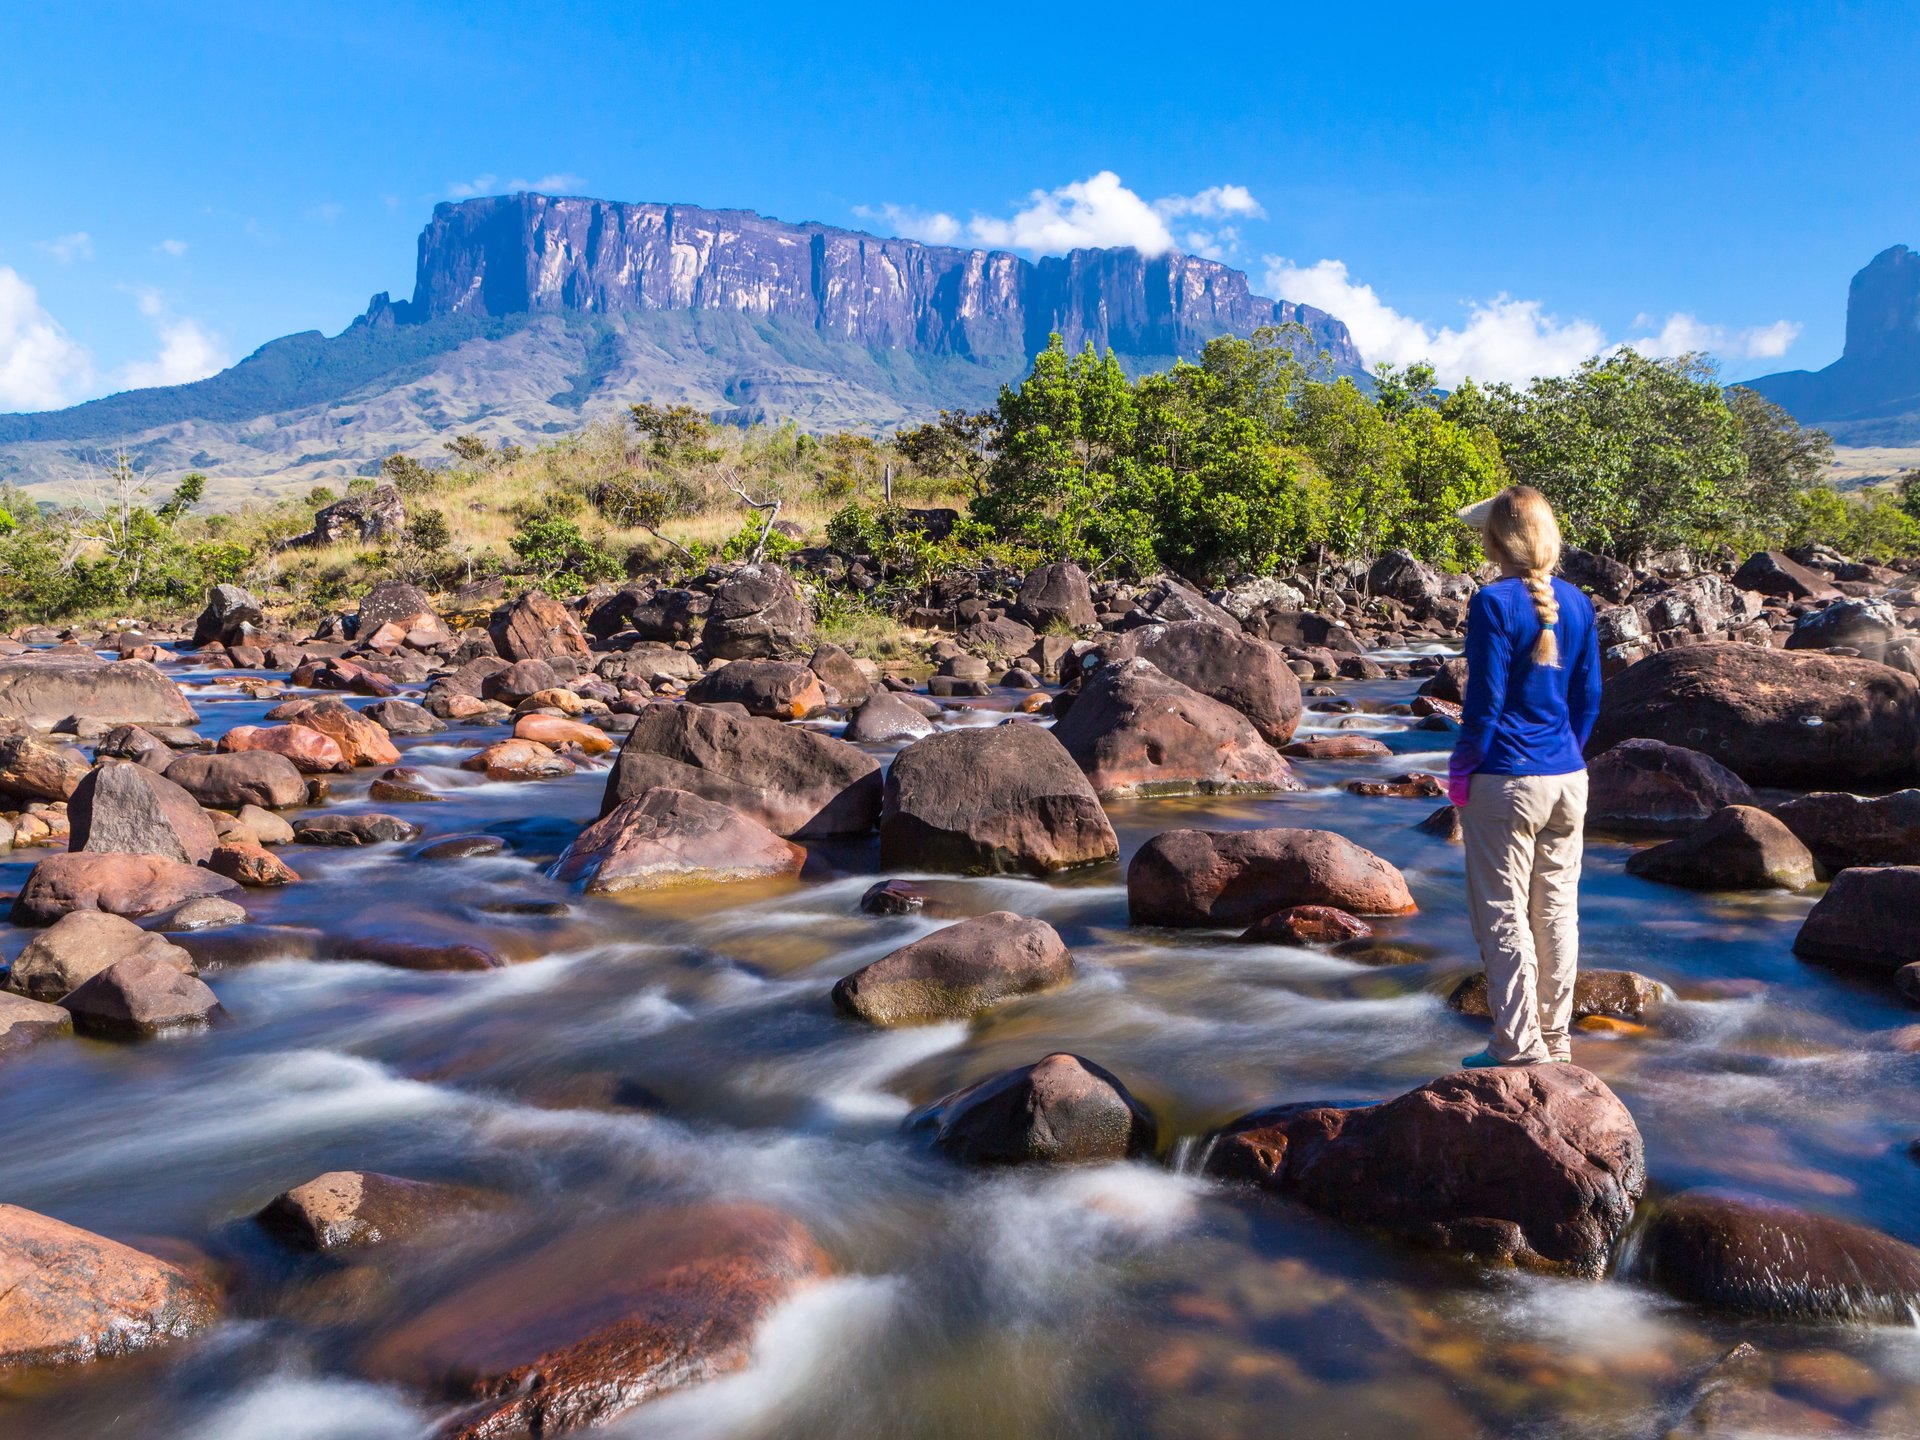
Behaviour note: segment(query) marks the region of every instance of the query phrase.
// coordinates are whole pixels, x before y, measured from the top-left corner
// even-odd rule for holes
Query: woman
[[[1569,1026],[1578,959],[1577,895],[1588,784],[1582,751],[1596,718],[1601,690],[1593,609],[1582,591],[1551,575],[1562,553],[1559,528],[1546,498],[1530,486],[1514,486],[1460,513],[1463,520],[1480,528],[1485,552],[1502,577],[1480,589],[1470,604],[1466,638],[1467,681],[1463,725],[1451,758],[1449,791],[1463,824],[1470,916],[1485,968],[1494,1033],[1486,1049],[1462,1061],[1470,1068],[1570,1060]]]

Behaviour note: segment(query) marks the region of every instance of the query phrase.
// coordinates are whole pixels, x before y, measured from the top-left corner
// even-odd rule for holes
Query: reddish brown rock
[[[589,648],[584,633],[570,612],[558,602],[537,591],[531,591],[495,613],[488,626],[497,654],[509,663],[529,659],[545,659],[562,655],[587,655]]]
[[[1793,944],[1794,952],[1802,959],[1841,968],[1891,974],[1910,962],[1920,961],[1920,926],[1914,923],[1920,912],[1920,866],[1854,867],[1840,871],[1804,921]]]
[[[798,720],[823,713],[828,701],[820,678],[807,664],[769,659],[738,659],[712,670],[688,688],[687,699],[702,704],[739,704],[751,715],[783,720]]]
[[[1106,659],[1116,662],[1137,658],[1146,660],[1171,679],[1240,713],[1270,745],[1285,745],[1292,739],[1302,711],[1301,685],[1278,646],[1240,631],[1204,621],[1186,621],[1168,624],[1153,624],[1129,631],[1104,647]]]
[[[1348,793],[1367,798],[1390,798],[1429,799],[1442,797],[1447,793],[1444,783],[1436,776],[1423,772],[1410,772],[1385,781],[1350,781],[1345,787]]]
[[[1058,740],[1038,725],[1012,723],[940,733],[914,742],[897,756],[887,774],[880,823],[882,864],[891,867],[914,867],[969,873],[1017,872],[1043,874],[1113,858],[1118,854],[1118,840],[1088,780]]]
[[[26,801],[62,801],[71,796],[92,772],[83,755],[68,747],[53,745],[31,734],[23,732],[0,736],[0,795]]]
[[[497,742],[460,762],[463,769],[482,771],[492,780],[536,780],[574,773],[574,764],[545,745],[532,740],[517,738]]]
[[[1353,1109],[1311,1104],[1286,1105],[1248,1116],[1223,1130],[1209,1152],[1208,1169],[1218,1175],[1248,1180],[1338,1218],[1479,1261],[1599,1279],[1604,1274],[1645,1186],[1644,1144],[1630,1114],[1601,1080],[1569,1063],[1455,1072],[1379,1106]]]
[[[1798,797],[1775,807],[1772,813],[1808,848],[1817,863],[1832,873],[1855,865],[1920,865],[1920,790],[1907,789],[1874,798],[1839,792],[1821,792]]]
[[[1627,873],[1662,883],[1700,890],[1803,889],[1817,880],[1813,856],[1784,823],[1762,810],[1748,806],[1728,806],[1688,835],[1634,853],[1626,862]]]
[[[1267,916],[1255,922],[1241,937],[1246,942],[1287,944],[1292,946],[1329,945],[1372,937],[1373,929],[1366,922],[1336,907],[1320,905],[1297,905]]]
[[[976,1165],[1101,1163],[1152,1154],[1158,1136],[1153,1119],[1115,1075],[1090,1061],[1067,1053],[1055,1053],[1034,1064],[1003,1072],[938,1100],[909,1116],[908,1128],[928,1134],[935,1148],[953,1160]]]
[[[73,1016],[75,1027],[83,1033],[119,1039],[141,1038],[203,1026],[223,1013],[215,995],[202,981],[166,960],[149,953],[136,953],[107,967],[62,998],[59,1004]]]
[[[838,981],[831,994],[840,1011],[873,1024],[887,1026],[968,1018],[1011,998],[1068,983],[1073,971],[1072,957],[1056,931],[1044,921],[999,911],[958,922],[900,948]]]
[[[270,888],[297,882],[301,877],[293,868],[256,842],[228,842],[217,847],[207,863],[210,869],[249,888]]]
[[[211,754],[186,754],[173,759],[166,768],[166,777],[204,806],[232,810],[251,804],[271,811],[305,804],[308,790],[299,766],[285,755],[272,750],[260,749]]]
[[[190,1335],[213,1320],[215,1300],[206,1286],[184,1271],[157,1258],[44,1215],[12,1205],[0,1204],[0,1366],[59,1366],[130,1353]]]
[[[281,706],[270,712],[269,718],[284,720],[313,729],[333,739],[350,767],[397,764],[401,756],[384,728],[338,700],[326,699],[317,701],[307,700]]]
[[[443,1440],[486,1440],[517,1435],[551,1436],[605,1422],[658,1395],[738,1369],[748,1361],[756,1328],[767,1313],[798,1287],[829,1272],[830,1264],[802,1225],[776,1212],[746,1204],[710,1204],[621,1214],[578,1229],[506,1264],[416,1312],[368,1350],[364,1368],[381,1380],[415,1386],[469,1406],[442,1427]]]
[[[12,967],[7,982],[10,988],[42,1002],[56,1002],[104,969],[137,953],[161,959],[190,975],[196,967],[188,952],[122,917],[95,910],[79,910],[66,915],[28,941]]]
[[[0,992],[0,1060],[41,1041],[71,1034],[73,1029],[71,1016],[58,1005],[8,992]]]
[[[351,770],[351,766],[344,752],[333,738],[306,725],[288,724],[268,727],[238,726],[228,731],[218,742],[218,750],[227,753],[262,751],[280,755],[289,760],[304,774],[318,774]]]
[[[129,724],[153,727],[192,726],[199,718],[178,686],[152,665],[138,660],[106,661],[89,650],[62,648],[58,651],[29,653],[0,660],[0,717],[9,717],[37,730],[52,730],[71,720],[84,719],[107,725]]]
[[[1682,834],[1697,827],[1720,809],[1730,806],[1750,806],[1758,803],[1746,783],[1708,755],[1652,739],[1628,739],[1611,747],[1590,761],[1586,828],[1619,834]]]
[[[326,1173],[275,1197],[255,1217],[262,1228],[291,1247],[312,1251],[360,1250],[410,1238],[474,1205],[477,1195],[460,1187],[418,1181],[370,1171],[338,1171]]]
[[[1130,917],[1134,924],[1172,926],[1246,925],[1278,909],[1299,905],[1327,905],[1359,915],[1410,914],[1416,907],[1401,874],[1394,866],[1331,831],[1275,828],[1243,831],[1172,830],[1156,836],[1135,854],[1127,878]]]
[[[554,749],[571,745],[587,755],[597,755],[610,752],[613,748],[613,739],[608,733],[593,726],[560,717],[538,714],[528,714],[518,717],[513,730],[513,738],[536,742]]]
[[[1317,736],[1294,742],[1283,747],[1281,754],[1288,757],[1315,760],[1363,759],[1389,756],[1392,752],[1382,741],[1370,736],[1349,733]]]
[[[88,776],[73,793],[68,810],[71,829],[70,848],[76,851],[154,855],[190,864],[206,863],[218,841],[214,824],[195,797],[179,785],[144,766],[126,761],[105,761]]]
[[[72,911],[94,909],[132,918],[166,910],[203,895],[233,895],[240,888],[233,882],[205,869],[154,856],[72,852],[50,855],[37,863],[12,906],[12,919],[18,924],[45,925]]]
[[[639,799],[624,801],[580,834],[554,867],[553,875],[564,882],[582,882],[592,894],[658,889],[672,886],[798,876],[807,852],[731,808],[680,790],[659,787]]]

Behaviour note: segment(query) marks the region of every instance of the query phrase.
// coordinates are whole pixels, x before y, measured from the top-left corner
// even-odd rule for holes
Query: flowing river
[[[225,1317],[204,1335],[139,1356],[11,1382],[0,1396],[0,1435],[28,1440],[417,1440],[445,1413],[355,1373],[355,1347],[423,1295],[448,1289],[509,1245],[570,1230],[606,1213],[692,1197],[758,1199],[802,1218],[839,1271],[774,1313],[746,1372],[645,1405],[603,1433],[628,1436],[934,1440],[1661,1436],[1684,1421],[1703,1373],[1742,1340],[1775,1357],[1774,1388],[1814,1434],[1920,1435],[1920,1330],[1786,1326],[1712,1318],[1625,1279],[1594,1283],[1485,1272],[1403,1248],[1196,1173],[1198,1136],[1241,1111],[1276,1101],[1385,1099],[1452,1068],[1486,1033],[1444,1003],[1475,962],[1464,917],[1461,851],[1413,828],[1438,802],[1352,797],[1344,782],[1442,766],[1448,738],[1389,715],[1308,712],[1302,733],[1361,727],[1394,750],[1381,761],[1296,762],[1305,793],[1116,805],[1120,862],[1054,879],[935,879],[957,914],[1010,909],[1054,924],[1079,965],[1074,983],[961,1023],[880,1032],[837,1016],[827,996],[834,980],[944,921],[862,915],[858,898],[879,876],[876,842],[815,846],[799,883],[691,888],[644,901],[579,897],[543,873],[599,806],[604,770],[529,785],[480,781],[457,762],[500,731],[465,727],[397,743],[447,802],[377,807],[364,798],[372,770],[336,782],[337,805],[400,812],[437,838],[484,831],[508,842],[503,856],[435,861],[410,858],[419,845],[283,850],[305,882],[244,897],[258,922],[483,942],[519,962],[494,973],[423,973],[271,955],[208,975],[229,1016],[211,1031],[140,1044],[45,1042],[0,1068],[0,1198],[159,1251],[183,1241],[216,1257],[230,1286]],[[1703,896],[1626,877],[1627,844],[1593,842],[1583,889],[1584,960],[1664,979],[1679,993],[1651,1034],[1575,1034],[1575,1059],[1614,1087],[1646,1135],[1650,1194],[1715,1183],[1832,1212],[1920,1241],[1920,1033],[1889,988],[1802,965],[1788,948],[1812,895]],[[1133,932],[1126,923],[1124,864],[1157,831],[1192,826],[1333,828],[1403,868],[1421,912],[1376,928],[1409,962],[1379,967],[1210,932]],[[899,1131],[908,1110],[963,1084],[1060,1049],[1110,1068],[1157,1114],[1166,1163],[982,1173],[939,1161]],[[482,1186],[518,1202],[481,1213],[448,1242],[343,1266],[290,1261],[250,1219],[278,1191],[339,1168]],[[208,737],[264,715],[224,671],[182,669]],[[1415,681],[1340,686],[1364,706],[1408,700]],[[991,699],[948,718],[973,725],[1002,719]],[[4,865],[9,890],[44,851],[24,850]]]

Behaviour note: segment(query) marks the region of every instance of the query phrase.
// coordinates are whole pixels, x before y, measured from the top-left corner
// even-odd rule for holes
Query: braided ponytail
[[[1560,662],[1556,631],[1560,611],[1550,576],[1561,556],[1562,542],[1558,524],[1545,497],[1533,487],[1517,484],[1502,491],[1489,502],[1483,527],[1483,544],[1490,557],[1518,576],[1528,591],[1542,628],[1531,653],[1535,664],[1557,668]]]

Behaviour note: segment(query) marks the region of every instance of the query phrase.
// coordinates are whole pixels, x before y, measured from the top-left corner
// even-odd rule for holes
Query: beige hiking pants
[[[1581,868],[1588,776],[1582,771],[1558,776],[1474,775],[1462,817],[1470,917],[1486,972],[1493,1029],[1488,1051],[1505,1064],[1570,1059],[1569,1026],[1578,961],[1577,891]]]

